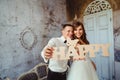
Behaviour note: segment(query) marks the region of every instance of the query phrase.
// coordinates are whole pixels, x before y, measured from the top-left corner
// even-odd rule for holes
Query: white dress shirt
[[[58,72],[65,72],[67,69],[68,65],[67,64],[68,60],[57,60],[50,58],[52,59],[49,59],[49,65],[48,66],[51,71]],[[44,52],[45,48],[50,47],[58,47],[63,46],[67,47],[65,43],[64,44],[65,39],[62,35],[61,37],[55,38],[50,39],[48,43],[43,50],[42,49],[41,55],[46,63],[47,61],[48,63],[48,60],[45,59]]]

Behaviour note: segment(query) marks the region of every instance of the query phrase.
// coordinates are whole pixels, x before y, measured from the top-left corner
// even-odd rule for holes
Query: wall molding
[[[37,42],[37,37],[33,31],[30,27],[26,27],[20,34],[20,41],[22,46],[26,49],[30,50],[34,47]]]
[[[87,15],[93,14],[99,12],[111,9],[111,7],[108,1],[104,0],[96,0],[92,2],[91,2],[86,9],[84,13],[84,16]]]

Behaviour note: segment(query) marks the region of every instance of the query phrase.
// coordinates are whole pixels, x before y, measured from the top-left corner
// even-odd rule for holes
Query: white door
[[[84,16],[84,25],[86,30],[88,41],[89,39],[90,44],[101,44],[110,43],[109,53],[110,53],[109,57],[106,57],[102,56],[102,52],[100,52],[96,53],[96,57],[91,59],[95,62],[95,63],[97,67],[97,73],[99,77],[100,80],[113,80],[114,74],[114,53],[113,34],[112,14],[112,10],[111,9],[109,10],[103,11],[93,14],[89,14],[91,15]]]

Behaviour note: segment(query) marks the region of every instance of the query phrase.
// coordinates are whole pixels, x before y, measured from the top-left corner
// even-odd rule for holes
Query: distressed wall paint
[[[66,0],[67,10],[67,19],[70,21],[74,19],[75,15],[77,15],[80,20],[81,22],[82,20],[84,15],[83,15],[85,10],[89,4],[93,1],[95,0]],[[109,2],[114,12],[115,11],[116,11],[120,9],[120,5],[118,4],[120,4],[120,0],[105,0]]]
[[[115,56],[115,73],[116,75],[115,74],[116,80],[120,80],[120,75],[119,77],[120,73],[120,68],[119,70],[120,64],[120,21],[119,23],[120,19],[120,15],[119,17],[120,13],[120,10],[116,10],[118,11],[114,11],[113,16],[113,22],[114,26],[113,24],[114,28],[114,47],[115,49],[114,50],[115,54],[114,52]]]
[[[114,13],[114,19],[113,17],[114,21],[113,19],[114,23],[114,36],[115,50],[115,60],[120,62],[120,25],[119,20],[120,22],[120,15],[119,17],[120,13],[120,10],[116,11]]]
[[[0,78],[8,77],[12,80],[16,80],[17,77],[21,74],[29,70],[35,66],[37,64],[43,61],[40,55],[40,53],[42,49],[47,43],[50,38],[55,36],[60,36],[60,32],[61,26],[62,23],[66,22],[66,8],[65,4],[66,4],[65,0],[0,0]],[[27,47],[31,47],[32,44],[34,44],[31,49],[27,49],[21,44],[21,40]],[[31,29],[31,32],[28,32],[29,29]],[[34,43],[34,39],[35,41],[37,43]],[[24,33],[23,34],[23,35],[20,34]]]

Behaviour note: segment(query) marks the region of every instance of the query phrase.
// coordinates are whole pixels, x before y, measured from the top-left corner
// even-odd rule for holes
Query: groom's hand
[[[44,55],[46,59],[48,59],[52,58],[53,50],[55,50],[51,47],[49,47],[45,49],[45,51]]]

